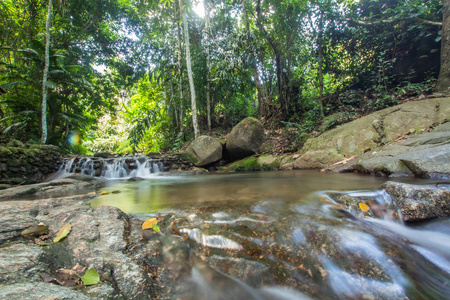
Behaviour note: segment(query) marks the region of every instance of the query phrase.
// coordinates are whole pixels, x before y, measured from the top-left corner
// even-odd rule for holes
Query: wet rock
[[[265,137],[264,128],[261,122],[254,118],[248,117],[243,120],[235,126],[229,135],[227,139],[226,145],[226,149],[231,158],[237,159],[246,157],[253,154],[257,152],[264,141]]]
[[[223,148],[221,142],[216,138],[203,135],[195,139],[189,146],[186,151],[186,153],[192,161],[195,166],[200,167],[204,167],[218,161],[222,158],[222,154]]]
[[[140,177],[132,177],[127,180],[128,181],[133,182],[140,181],[146,180]]]
[[[283,158],[278,156],[270,155],[262,155],[257,157],[253,156],[248,157],[234,162],[225,167],[219,169],[221,170],[228,171],[241,172],[258,171],[262,171],[279,170],[281,162]]]
[[[405,221],[415,221],[450,216],[450,184],[426,185],[417,185],[394,182],[387,182],[381,186],[389,194],[400,211],[402,219]]]
[[[101,153],[96,153],[95,152],[94,157],[105,158],[113,158],[115,157],[112,153],[108,152],[99,152]]]
[[[95,188],[102,185],[105,181],[101,179],[97,179],[86,175],[74,175],[72,176],[48,182],[26,185],[0,190],[0,200],[14,199],[28,197],[42,198],[52,194],[59,194],[76,193],[81,190],[94,191]],[[84,195],[88,198],[87,192]]]

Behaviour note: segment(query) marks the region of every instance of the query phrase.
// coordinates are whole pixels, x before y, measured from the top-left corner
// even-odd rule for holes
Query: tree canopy
[[[67,151],[82,152],[105,150],[126,153],[179,149],[195,135],[220,128],[229,128],[247,116],[258,117],[276,127],[290,127],[299,132],[310,132],[318,129],[324,118],[334,115],[331,126],[397,103],[404,98],[430,92],[440,75],[437,89],[447,92],[450,79],[448,48],[448,1],[388,0],[99,0],[44,1],[40,0],[2,0],[0,4],[0,120],[1,142],[17,139],[27,142],[40,142],[44,124],[49,132],[45,141],[59,146]],[[67,142],[75,133],[83,142],[75,145]]]

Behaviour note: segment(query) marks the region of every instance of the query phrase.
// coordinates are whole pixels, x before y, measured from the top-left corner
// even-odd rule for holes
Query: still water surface
[[[241,202],[274,200],[291,201],[300,201],[306,196],[318,191],[331,190],[339,191],[366,190],[378,189],[387,179],[370,176],[363,176],[355,174],[336,174],[320,173],[316,171],[285,171],[281,172],[259,172],[242,174],[210,174],[190,176],[154,176],[154,179],[147,179],[142,181],[130,182],[123,180],[110,181],[106,187],[98,191],[112,193],[92,200],[92,206],[108,205],[115,206],[128,213],[137,213],[156,212],[162,209],[175,208],[182,204],[200,204],[206,202],[232,201]],[[402,181],[419,182],[434,182],[425,180],[406,179]],[[120,191],[120,193],[112,194],[113,191]]]
[[[163,287],[158,293],[162,299],[414,299],[447,299],[450,294],[450,220],[446,218],[412,227],[389,217],[395,208],[387,194],[378,188],[386,179],[352,174],[325,174],[312,171],[282,172],[174,177],[163,176],[136,182],[112,181],[100,191],[121,191],[91,200],[92,206],[109,205],[115,206],[144,220],[150,217],[158,217],[161,234],[157,235],[161,249],[157,260],[152,260],[151,264],[160,264],[158,279]],[[379,218],[371,212],[363,213],[357,205],[371,201],[385,206],[388,214]],[[404,179],[416,183],[431,183],[424,180]]]

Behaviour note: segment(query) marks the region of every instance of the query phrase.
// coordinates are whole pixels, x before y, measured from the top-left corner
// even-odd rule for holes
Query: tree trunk
[[[45,61],[43,73],[42,93],[41,114],[41,121],[42,131],[41,140],[41,144],[45,144],[47,141],[47,134],[48,136],[47,127],[47,83],[50,60],[49,58],[50,42],[50,32],[52,12],[52,0],[48,0],[48,9],[46,21],[46,34],[45,57]]]
[[[442,28],[441,51],[441,59],[440,72],[436,88],[439,91],[445,92],[449,92],[450,84],[450,0],[443,0],[443,19]]]
[[[179,83],[180,103],[180,112],[179,121],[180,119],[179,128],[179,132],[182,133],[184,129],[184,109],[183,88],[183,80],[182,59],[182,41],[181,43],[182,37],[181,30],[179,25],[177,23],[178,39],[178,45],[179,49],[178,56],[179,79]]]
[[[264,108],[263,98],[262,95],[263,95],[261,85],[260,83],[256,65],[256,61],[255,63],[252,63],[252,66],[255,83],[257,89],[257,93],[258,103],[259,114],[261,117],[265,115]],[[246,5],[245,0],[242,0],[243,14],[245,26],[248,35],[249,33],[250,35],[250,29],[249,22]],[[246,44],[250,44],[250,40],[248,40]]]
[[[186,12],[183,6],[183,1],[179,0],[180,10],[182,15],[182,19],[184,30],[185,46],[186,56],[186,60],[188,76],[191,95],[191,102],[192,118],[194,133],[195,138],[197,138],[199,134],[198,125],[197,114],[195,89],[191,65],[190,48],[189,33]]]
[[[319,98],[320,112],[322,118],[324,116],[323,107],[324,104],[323,99],[323,91],[324,87],[323,78],[323,12],[321,12],[320,15],[319,23],[318,46],[318,64],[319,94]]]
[[[176,103],[174,90],[174,86],[172,78],[172,75],[170,78],[170,99],[169,104],[173,106],[174,116],[174,117],[176,128],[180,127],[179,126],[178,116]]]
[[[206,48],[207,62],[206,60],[207,66],[207,73],[206,80],[207,78],[206,93],[207,115],[207,119],[208,131],[211,132],[211,96],[210,75],[210,51],[208,39],[208,34],[210,24],[209,15],[209,7],[208,0],[204,0],[205,18],[205,36]]]

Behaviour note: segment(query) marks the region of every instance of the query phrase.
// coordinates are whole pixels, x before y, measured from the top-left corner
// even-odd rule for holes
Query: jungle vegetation
[[[450,85],[449,0],[168,0],[0,0],[0,144],[14,139],[30,143],[48,143],[57,145],[66,152],[83,153],[106,151],[124,153],[176,150],[199,134],[219,132],[230,128],[247,116],[255,116],[273,128],[290,128],[298,135],[319,130],[325,122],[328,128],[380,109],[396,104],[408,97],[419,97],[434,91],[447,92]]]

